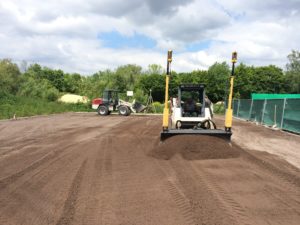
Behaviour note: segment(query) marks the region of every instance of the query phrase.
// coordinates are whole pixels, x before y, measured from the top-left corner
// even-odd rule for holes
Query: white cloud
[[[29,62],[35,62],[55,68],[61,68],[67,71],[88,74],[107,68],[115,68],[119,65],[130,63],[139,64],[146,68],[148,64],[156,63],[165,66],[166,50],[170,48],[174,49],[174,57],[173,68],[178,71],[189,71],[195,69],[205,69],[216,61],[229,61],[232,50],[238,51],[240,60],[248,64],[261,65],[275,64],[283,67],[287,62],[286,57],[292,49],[299,50],[300,30],[300,0],[267,0],[263,1],[259,0],[248,1],[244,0],[195,0],[191,1],[177,0],[173,1],[143,0],[122,1],[118,0],[55,0],[46,2],[35,0],[14,0],[8,1],[0,0],[0,58],[11,58],[17,61],[25,60]],[[137,32],[155,40],[158,45],[153,49],[133,49],[129,48],[115,49],[107,48],[99,37],[99,33],[116,31],[126,36],[132,36]],[[192,52],[185,51],[187,45],[208,40],[212,44],[206,48]]]

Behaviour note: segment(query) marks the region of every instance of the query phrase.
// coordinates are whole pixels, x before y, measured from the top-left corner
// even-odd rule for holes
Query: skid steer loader
[[[178,87],[178,98],[171,98],[171,129],[187,129],[191,128],[195,129],[198,128],[207,129],[211,129],[216,127],[215,123],[212,121],[213,113],[212,105],[211,103],[205,94],[205,88],[204,84],[183,84]]]
[[[205,94],[205,88],[204,84],[181,84],[178,88],[178,98],[171,98],[171,115],[169,119],[169,109],[168,105],[169,93],[170,65],[172,61],[172,51],[168,51],[166,82],[165,93],[165,102],[163,114],[163,130],[161,133],[161,139],[162,141],[169,137],[176,135],[206,135],[215,136],[230,140],[232,134],[231,130],[232,122],[232,110],[231,106],[232,102],[232,97],[234,73],[234,65],[237,60],[237,54],[235,51],[232,55],[232,70],[230,80],[230,92],[228,100],[228,107],[226,111],[225,125],[225,129],[218,129],[212,119],[213,115],[212,105],[210,103]]]

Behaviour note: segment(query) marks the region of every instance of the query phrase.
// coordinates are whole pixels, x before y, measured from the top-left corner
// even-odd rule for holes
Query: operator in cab
[[[184,109],[184,116],[189,117],[197,117],[197,111],[196,113],[197,108],[196,103],[193,99],[194,98],[188,98],[184,103],[183,107]]]

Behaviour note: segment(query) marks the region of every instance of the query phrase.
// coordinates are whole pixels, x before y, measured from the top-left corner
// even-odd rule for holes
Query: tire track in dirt
[[[192,184],[191,179],[189,179],[189,182],[176,182],[176,178],[180,180],[184,175],[179,175],[181,172],[179,168],[183,167],[180,169],[188,171],[193,170],[193,168],[187,169],[186,164],[180,163],[180,159],[176,158],[176,160],[171,160],[172,164],[170,166],[169,161],[163,162],[161,161],[157,161],[160,168],[166,179],[166,186],[173,199],[186,221],[186,224],[194,224],[203,223],[203,217],[199,217],[197,212],[197,208],[201,205],[201,200],[196,201],[183,193],[182,188],[184,187],[184,183]],[[230,218],[231,222],[235,221],[236,224],[241,224],[250,225],[245,221],[249,220],[241,206],[230,198],[228,194],[226,194],[224,190],[220,188],[218,190],[214,188],[215,183],[208,183],[207,176],[198,177],[197,182],[202,183],[196,185],[201,187],[201,192],[204,193],[204,192],[211,196],[220,203],[217,204],[223,209],[223,213],[229,218]],[[142,134],[150,135],[149,130],[151,129],[145,129]],[[199,175],[194,169],[193,173],[195,177]],[[207,223],[213,222],[208,219],[209,218],[205,218]],[[193,178],[193,182],[196,182]],[[219,190],[222,193],[218,193]]]
[[[8,148],[8,150],[0,152],[0,158],[3,157],[4,157],[11,154],[16,152],[17,151],[23,151],[21,150],[25,148],[29,145],[31,145],[37,142],[37,139],[33,138],[30,139],[22,140],[22,142],[18,144],[12,148],[13,147],[9,147],[13,145],[13,143],[5,144],[7,145],[2,145],[1,149],[2,148]]]
[[[224,149],[223,153],[219,153],[209,147],[217,148],[214,142],[208,146],[199,148],[202,152],[192,151],[184,154],[180,149],[185,151],[206,142],[201,140],[177,139],[173,146],[167,145],[173,151],[168,160],[149,156],[149,151],[158,147],[161,118],[151,117],[129,117],[120,119],[121,123],[112,126],[114,117],[101,118],[102,125],[100,131],[92,119],[86,124],[86,117],[82,118],[76,115],[73,127],[58,133],[64,140],[56,142],[57,149],[42,148],[41,154],[32,154],[35,158],[30,158],[31,154],[26,150],[19,154],[18,159],[21,163],[22,157],[27,157],[20,166],[11,168],[8,172],[1,174],[19,173],[29,160],[33,163],[37,160],[47,156],[49,149],[52,153],[60,148],[60,153],[49,160],[30,170],[26,171],[24,175],[18,176],[0,191],[0,224],[83,224],[87,225],[98,224],[172,224],[176,225],[187,224],[288,224],[296,224],[300,217],[296,202],[300,191],[297,181],[292,181],[292,177],[297,177],[297,171],[289,173],[288,167],[281,168],[284,173],[273,171],[280,170],[272,159],[266,160],[258,154],[254,154],[262,163],[256,163],[255,159],[250,161],[242,151],[237,154],[233,154]],[[89,127],[85,129],[80,129],[71,137],[68,133],[82,124]],[[64,149],[68,144],[77,140],[81,144]],[[7,165],[11,163],[16,156],[5,158]],[[266,168],[266,162],[271,164],[276,169]],[[185,143],[189,148],[182,148],[181,143]],[[37,140],[40,144],[47,143],[42,140]],[[285,173],[290,174],[290,178],[285,178]],[[209,154],[203,153],[203,149],[208,150]],[[93,115],[96,120],[100,119]]]
[[[125,154],[122,158],[122,166],[121,168],[123,177],[127,177],[133,182],[126,184],[122,184],[122,192],[127,193],[131,193],[135,184],[137,189],[141,187],[147,189],[147,187],[143,185],[143,186],[135,179],[130,178],[135,167],[138,170],[140,166],[140,168],[149,166],[149,161],[145,160],[150,156],[148,156],[149,146],[153,145],[153,136],[157,136],[156,132],[157,126],[154,119],[150,117],[146,120],[143,118],[138,118],[133,125],[133,123],[128,124],[126,131],[134,136],[134,138],[128,147],[116,145],[115,150],[117,152],[122,152],[122,147],[127,149],[121,154]],[[186,225],[194,224],[193,220],[193,216],[190,211],[188,202],[172,182],[171,180],[161,182],[162,180],[167,178],[161,172],[160,168],[155,168],[156,163],[154,163],[154,169],[151,165],[151,174],[147,174],[148,176],[147,182],[149,182],[148,179],[153,180],[154,183],[161,181],[159,183],[163,184],[161,188],[170,196],[170,200],[175,203],[176,208],[177,208],[176,212],[180,212],[181,215],[180,220],[185,217],[184,223],[179,224],[188,224]],[[129,138],[121,132],[125,129],[121,127],[114,130],[114,134],[120,138]],[[147,215],[145,219],[148,222],[144,224],[158,224],[153,221],[150,215]],[[124,224],[141,224],[133,221],[125,220]],[[126,207],[127,202],[121,200],[120,204],[124,205]],[[143,129],[138,130],[138,134],[136,127],[143,127]],[[141,176],[138,172],[135,176]],[[152,200],[151,198],[149,203],[153,204]],[[151,206],[148,210],[152,212]],[[156,172],[153,175],[153,170]],[[129,198],[130,202],[133,200]],[[139,191],[137,195],[140,195]],[[144,160],[145,164],[142,163]],[[126,156],[126,151],[128,153]],[[133,162],[135,166],[132,165]]]
[[[54,132],[52,131],[48,133],[46,133],[46,137],[45,139],[45,134],[42,132],[33,132],[32,136],[29,135],[15,138],[7,140],[3,140],[1,144],[1,148],[5,148],[7,147],[12,148],[6,151],[0,152],[0,158],[7,155],[8,154],[14,153],[16,151],[20,152],[23,149],[33,144],[41,142],[44,144],[52,144],[61,139],[61,135],[63,132],[63,135],[69,137],[67,138],[72,139],[76,137],[81,135],[85,135],[90,132],[96,129],[102,128],[102,126],[97,125],[99,126],[89,126],[81,128],[76,127],[74,128],[63,128],[58,131],[60,132]],[[29,132],[28,130],[25,132]]]
[[[185,219],[186,223],[186,225],[194,225],[195,223],[193,212],[193,211],[189,202],[189,201],[180,190],[175,183],[174,184],[171,180],[167,180],[165,184],[168,190],[168,191],[172,197],[172,198],[179,209],[180,213],[182,214]]]
[[[56,160],[64,156],[69,153],[73,150],[72,148],[78,145],[80,141],[81,143],[87,141],[87,140],[76,140],[78,133],[82,132],[86,135],[87,132],[90,131],[91,127],[86,127],[79,130],[73,131],[68,133],[68,140],[75,140],[77,141],[70,143],[66,142],[68,143],[64,145],[66,141],[63,139],[61,143],[57,144],[56,145],[56,149],[52,150],[54,148],[53,146],[49,147],[47,147],[41,150],[42,151],[46,152],[43,156],[33,162],[28,166],[22,169],[17,172],[10,175],[1,179],[0,182],[0,190],[6,187],[17,180],[22,177],[26,174],[38,168],[42,165],[54,159]],[[56,140],[57,136],[47,139],[47,143],[52,143]],[[51,152],[47,152],[48,149]]]
[[[71,185],[68,196],[66,200],[63,208],[63,212],[56,224],[57,225],[66,225],[71,224],[74,218],[75,210],[76,209],[77,197],[80,190],[81,184],[85,170],[87,160],[84,160],[81,165],[76,174]]]
[[[102,175],[103,181],[101,191],[102,195],[101,200],[102,198],[101,211],[101,224],[109,224],[116,220],[116,216],[114,212],[114,208],[112,204],[113,200],[113,188],[114,190],[113,180],[112,167],[113,169],[112,160],[112,152],[111,154],[112,149],[108,148],[105,148],[104,159],[102,170],[103,172],[103,177]],[[106,146],[112,146],[113,141],[112,140],[112,136],[108,135],[106,137]]]
[[[35,218],[35,222],[31,222],[34,224],[41,224],[41,221],[47,221],[47,223],[54,222],[52,217],[49,218],[49,215],[54,214],[49,205],[53,205],[54,203],[52,199],[51,192],[42,192],[42,189],[51,183],[53,179],[57,178],[61,171],[70,170],[72,167],[72,162],[77,161],[81,156],[77,153],[73,154],[65,154],[69,157],[61,157],[51,162],[45,167],[37,171],[18,186],[8,187],[0,193],[5,197],[0,199],[0,208],[2,212],[6,212],[6,215],[12,216],[12,214],[15,210],[15,205],[18,205],[18,208],[24,208],[27,203],[27,208],[22,211],[29,210],[28,217],[31,211],[37,214],[30,214],[31,218]]]
[[[187,225],[194,225],[195,223],[195,219],[193,210],[188,197],[183,193],[181,189],[182,189],[178,184],[176,173],[172,168],[169,162],[170,161],[167,161],[155,160],[156,164],[160,171],[160,179],[164,179],[165,180],[164,185],[167,190],[171,196],[172,199],[182,215],[185,219]]]
[[[191,158],[188,152],[192,151],[193,156],[200,159],[209,159],[210,155],[195,151],[200,147],[192,146],[188,146],[192,148],[190,151],[188,148],[183,152],[179,152],[175,149],[186,147],[180,144],[176,146],[172,145],[175,153],[177,152],[181,154],[183,158],[181,158],[177,155],[165,158],[163,154],[158,153],[154,151],[154,156],[159,158],[168,159],[167,161],[176,173],[176,177],[180,185],[185,191],[186,197],[191,199],[191,209],[195,211],[198,210],[201,201],[205,203],[208,201],[204,197],[199,195],[199,192],[206,196],[210,196],[219,208],[215,210],[221,209],[220,216],[217,221],[202,217],[201,212],[195,214],[195,221],[204,221],[208,223],[237,224],[250,224],[251,219],[247,216],[246,210],[228,194],[218,183],[203,167],[197,169],[193,167],[193,160],[184,161]],[[237,150],[230,153],[231,157],[235,158],[239,156]],[[162,143],[158,149],[165,151],[166,143]],[[162,169],[165,171],[171,171],[166,166]],[[217,153],[222,159],[224,153]],[[192,137],[190,141],[195,141],[197,137]],[[190,187],[185,184],[192,184],[196,187]],[[228,221],[223,221],[224,216],[230,220]],[[205,152],[210,151],[210,149],[201,150]],[[208,207],[214,208],[216,206],[208,205]],[[225,148],[222,145],[218,144],[217,146]],[[162,160],[160,160],[160,164],[163,164]],[[169,142],[173,142],[173,140],[169,140]],[[205,214],[209,215],[209,211]],[[219,139],[215,139],[217,142]],[[196,192],[195,189],[199,189]]]
[[[235,217],[224,203],[226,203],[220,195],[216,191],[213,187],[212,184],[208,183],[206,179],[195,172],[189,164],[183,163],[179,157],[174,157],[170,162],[171,169],[175,172],[178,185],[188,200],[189,204],[190,204],[189,209],[192,213],[194,218],[195,224],[242,224],[237,222]]]
[[[217,195],[218,199],[222,202],[223,208],[227,211],[227,215],[234,221],[238,224],[250,225],[254,222],[251,223],[247,222],[253,220],[247,216],[246,211],[242,205],[235,201],[225,189],[220,186],[218,181],[216,177],[206,171],[204,167],[202,167],[199,169],[195,169],[191,163],[192,168],[201,180],[205,180],[207,184],[208,189],[210,190]]]
[[[295,199],[299,204],[300,202],[300,176],[294,175],[298,173],[299,175],[299,171],[296,167],[295,170],[294,168],[295,174],[287,173],[287,172],[281,170],[265,160],[260,159],[246,150],[243,150],[245,160],[251,164],[262,169],[263,171],[267,171],[270,173],[265,173],[265,177],[266,176],[270,177],[273,176],[280,179],[282,183],[282,185],[286,190],[288,193],[292,193],[296,198]],[[270,178],[274,181],[274,178]]]
[[[65,195],[68,187],[72,182],[72,177],[65,177],[66,173],[66,167],[70,174],[76,173],[77,168],[76,163],[80,162],[78,157],[87,155],[96,158],[93,149],[94,145],[98,140],[97,136],[104,136],[116,122],[110,123],[106,122],[107,126],[98,130],[98,126],[93,125],[89,127],[77,130],[73,132],[63,131],[63,137],[61,132],[58,132],[52,140],[47,137],[36,142],[46,143],[51,142],[56,144],[41,148],[39,156],[28,165],[24,159],[20,166],[21,170],[11,169],[7,171],[14,173],[4,177],[1,184],[5,184],[1,190],[1,194],[0,198],[1,202],[0,224],[54,224],[60,213],[58,209],[62,207],[61,200],[57,195],[58,193]],[[21,160],[24,156],[25,151],[17,155]],[[77,202],[83,200],[82,191],[80,191],[80,199],[77,199]],[[27,159],[30,159],[32,151],[28,151]],[[4,159],[10,161],[14,160],[16,156]],[[55,194],[51,188],[52,187],[59,192]],[[76,221],[72,221],[77,223],[77,205],[76,208]],[[99,214],[96,207],[95,216]],[[69,142],[73,143],[75,141],[74,145],[68,145]],[[95,193],[100,191],[95,189]],[[51,184],[47,186],[50,180]],[[95,219],[93,224],[97,223]],[[85,201],[80,203],[86,204]],[[22,168],[23,164],[26,168]],[[60,188],[57,182],[61,185]],[[119,122],[123,120],[118,119]],[[98,165],[102,165],[100,162]]]
[[[265,187],[264,190],[265,196],[271,196],[274,201],[277,202],[278,205],[282,205],[281,209],[284,209],[286,211],[290,211],[299,216],[300,216],[300,205],[299,205],[296,207],[291,206],[290,202],[287,202],[285,198],[283,201],[282,197],[284,194],[275,189],[274,188],[270,190],[269,187]],[[295,201],[295,199],[290,200],[293,201],[291,200]]]
[[[63,152],[69,149],[71,151],[73,146],[77,145],[77,143],[73,143],[68,145],[63,148],[60,148],[48,153],[42,157],[33,162],[28,166],[23,169],[0,180],[0,190],[1,190],[17,180],[26,174],[36,169],[45,163],[50,161],[51,160],[56,158],[63,154]]]
[[[158,154],[158,156],[156,150],[152,153],[155,158],[159,158],[157,161],[166,177],[173,177],[173,186],[180,190],[185,200],[181,200],[189,203],[190,204],[182,204],[178,206],[180,207],[184,205],[184,210],[191,212],[185,215],[188,222],[192,216],[194,223],[215,224],[246,224],[247,218],[241,218],[246,216],[240,210],[237,203],[233,202],[223,191],[224,196],[215,189],[213,184],[207,180],[207,177],[203,171],[199,174],[191,165],[190,161],[186,161],[186,160],[177,155],[172,156],[172,158],[167,157],[167,160],[163,160],[159,157],[166,158],[162,155]],[[159,143],[160,147],[155,147],[164,149],[166,143]],[[236,214],[232,208],[236,208],[237,212]],[[214,211],[218,216],[213,216]],[[231,204],[227,203],[231,201]],[[213,200],[214,204],[211,203]],[[176,198],[178,198],[176,194]]]
[[[273,174],[295,186],[299,187],[300,185],[300,176],[295,175],[290,173],[284,172],[286,171],[281,170],[270,163],[264,160],[260,159],[252,154],[248,151],[247,150],[243,150],[245,157],[246,160],[251,162],[266,170],[267,170],[272,174]],[[300,170],[296,168],[293,168],[294,172],[299,174]]]
[[[99,193],[102,190],[104,173],[103,168],[105,158],[103,149],[109,148],[108,143],[106,136],[104,136],[99,139],[94,140],[93,142],[96,142],[94,148],[95,148],[94,153],[91,157],[94,157],[94,161],[87,182],[90,182],[90,184],[88,192],[88,196],[86,200],[83,216],[81,220],[81,224],[98,224],[101,219],[101,213],[102,215],[101,206],[102,202],[101,197]]]
[[[202,177],[198,182],[203,182],[213,195],[215,195],[219,202],[221,202],[220,206],[231,220],[238,224],[259,224],[260,222],[265,220],[265,222],[271,218],[258,218],[250,216],[251,215],[244,206],[244,204],[255,204],[255,202],[251,203],[250,199],[246,200],[246,199],[237,198],[228,191],[223,183],[218,180],[218,177],[206,170],[205,161],[196,164],[200,166],[197,168],[193,167],[194,173],[191,173],[191,169],[188,168],[187,163],[191,165],[196,165],[194,162],[198,159],[202,160],[211,159],[205,156],[211,156],[202,153],[201,150],[201,145],[195,146],[191,144],[195,142],[202,143],[210,143],[210,146],[220,150],[214,150],[224,153],[216,153],[221,157],[218,159],[227,159],[222,155],[228,153],[234,161],[233,162],[241,163],[245,160],[247,152],[237,146],[232,147],[236,150],[231,153],[227,151],[226,152],[216,139],[215,142],[209,142],[204,138],[199,138],[195,137],[191,138],[187,137],[178,137],[174,142],[170,139],[168,142],[167,148],[157,148],[163,151],[156,153],[156,156],[161,159],[168,159],[173,165],[175,171],[179,171],[177,177],[179,180],[180,174],[179,168],[185,168],[181,170],[188,171],[186,176],[195,177]],[[287,212],[294,216],[295,215],[300,215],[295,203],[289,203],[288,200],[299,202],[299,189],[297,182],[297,170],[296,168],[292,174],[285,169],[282,174],[280,169],[258,157],[259,165],[256,165],[256,160],[250,164],[248,159],[244,164],[255,170],[260,174],[260,178],[273,176],[272,182],[276,185],[284,187],[276,190],[279,196],[286,196],[282,198],[275,198],[270,194],[261,195],[274,204],[281,205],[285,202]],[[184,188],[185,183],[191,183],[188,178],[182,178],[182,181],[187,180],[184,182],[180,182]],[[229,164],[226,165],[224,160],[221,160],[226,169],[230,169]],[[213,150],[211,148],[202,148],[204,152]],[[190,157],[191,154],[185,152],[188,151],[192,151],[194,157]],[[261,185],[258,189],[268,184],[267,182]],[[278,216],[278,221],[284,218],[283,216]],[[213,160],[218,164],[217,159],[219,158],[211,158]],[[181,159],[177,154],[181,154],[184,159]],[[297,200],[291,199],[291,196],[295,196]],[[278,180],[274,179],[274,177],[282,177]],[[256,181],[258,185],[261,180],[258,179]],[[199,190],[200,192],[205,193],[205,190]],[[189,160],[185,163],[184,158]],[[286,174],[290,175],[287,180]],[[232,174],[234,174],[234,170],[231,170]],[[181,165],[177,163],[182,161]],[[293,185],[288,184],[290,181]],[[197,151],[193,151],[195,147]],[[193,191],[191,187],[189,191]],[[197,149],[200,149],[199,154]],[[267,164],[268,169],[265,169]],[[247,173],[247,168],[244,172]],[[193,176],[190,174],[196,174]],[[183,153],[182,149],[185,150]],[[238,154],[233,154],[235,152]],[[167,157],[164,156],[165,153]],[[258,222],[259,219],[262,220]]]
[[[278,208],[278,212],[277,219],[284,221],[284,217],[280,217],[280,213],[287,213],[292,216],[299,215],[299,201],[296,199],[299,199],[299,187],[298,189],[288,183],[283,177],[279,180],[277,176],[273,174],[267,169],[265,167],[266,162],[262,165],[258,165],[254,162],[249,162],[246,158],[247,153],[244,149],[239,149],[240,153],[240,162],[248,168],[252,168],[252,170],[259,174],[257,181],[257,185],[262,181],[260,188],[263,188],[263,190],[259,190],[259,194],[262,198],[266,198],[274,205],[283,206],[282,208]],[[211,183],[211,187],[215,189],[215,193],[222,196],[221,199],[225,200],[224,204],[229,212],[231,211],[236,220],[239,221],[238,224],[260,224],[265,221],[268,225],[272,219],[267,217],[265,218],[257,217],[257,214],[251,215],[253,212],[248,212],[247,208],[242,205],[246,203],[240,200],[240,198],[236,199],[234,195],[229,191],[225,187],[220,181],[218,177],[211,173],[206,169],[205,164],[197,164],[197,168],[195,168],[195,164],[190,163],[198,174],[202,175],[204,180]],[[278,185],[282,188],[279,189],[273,186],[271,186],[267,183],[271,181],[276,185]],[[262,159],[258,159],[259,161],[264,162]],[[264,178],[268,178],[268,181],[265,181]],[[295,205],[295,202],[298,202],[298,206]],[[247,172],[245,169],[245,175]],[[292,195],[295,198],[291,198]],[[249,204],[250,198],[247,204]],[[240,169],[243,171],[243,168]]]

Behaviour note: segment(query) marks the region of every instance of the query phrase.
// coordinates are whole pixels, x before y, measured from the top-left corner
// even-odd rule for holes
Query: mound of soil
[[[182,157],[188,160],[194,160],[217,159],[221,159],[234,158],[239,157],[240,151],[238,147],[232,144],[228,141],[218,137],[209,136],[201,135],[177,135],[167,139],[163,142],[158,143],[155,147],[150,154],[155,158],[168,160],[178,153],[182,155]]]

